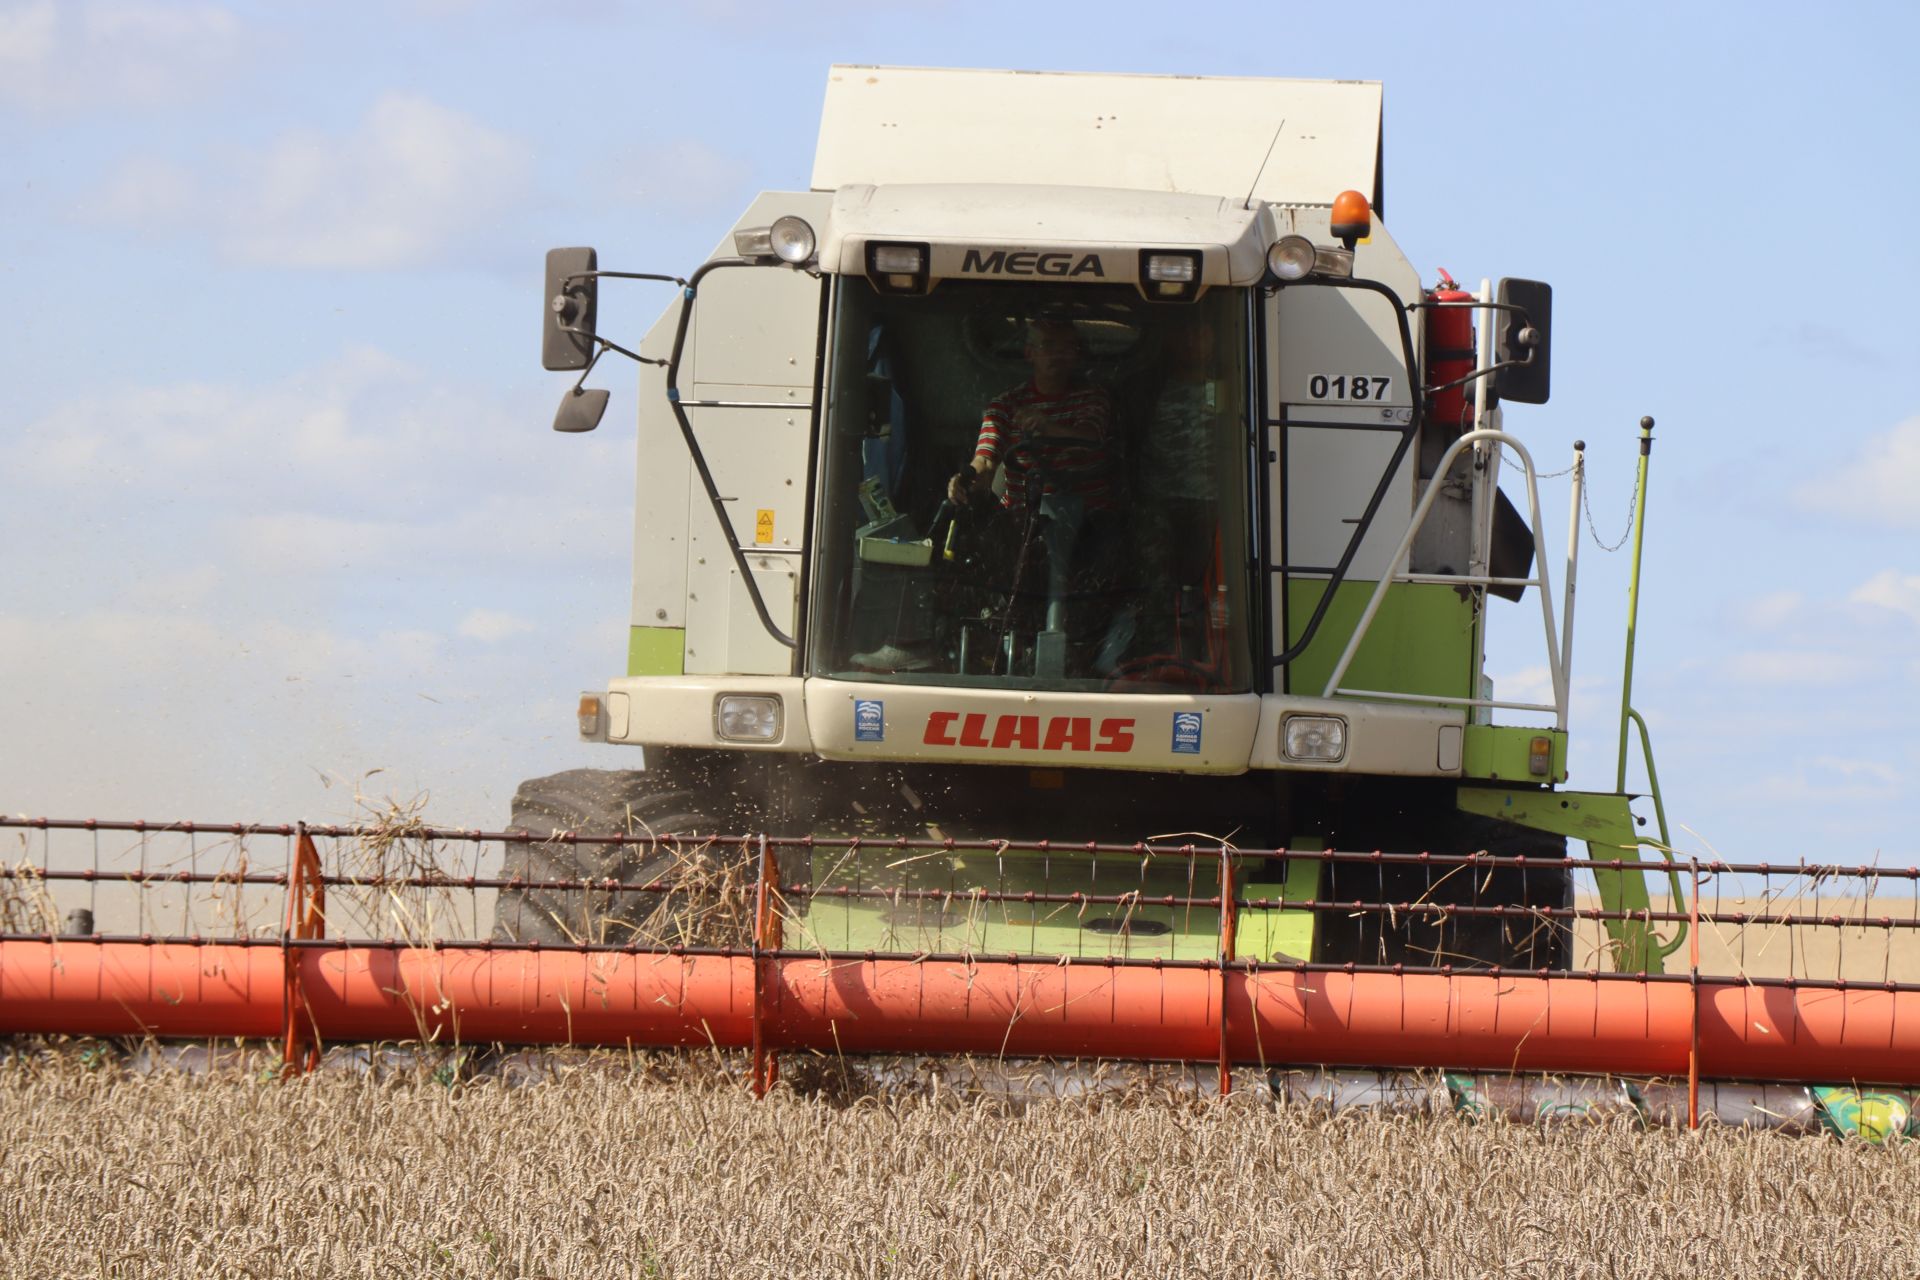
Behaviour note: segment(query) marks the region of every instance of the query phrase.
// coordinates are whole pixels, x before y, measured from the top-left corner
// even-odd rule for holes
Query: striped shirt
[[[984,412],[974,456],[989,463],[1004,462],[1006,478],[1003,506],[1011,510],[1025,509],[1029,470],[1037,469],[1044,482],[1042,492],[1076,494],[1084,499],[1089,509],[1106,509],[1116,505],[1118,461],[1111,398],[1104,389],[1084,385],[1056,395],[1044,395],[1030,381],[995,398]]]

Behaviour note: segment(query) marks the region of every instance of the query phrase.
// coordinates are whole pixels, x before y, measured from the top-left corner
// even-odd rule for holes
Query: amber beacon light
[[[1335,197],[1332,206],[1330,224],[1331,233],[1342,242],[1350,251],[1357,241],[1370,236],[1372,211],[1366,197],[1356,190],[1345,190]]]

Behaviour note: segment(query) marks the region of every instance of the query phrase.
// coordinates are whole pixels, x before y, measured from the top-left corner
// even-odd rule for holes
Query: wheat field
[[[1909,1276],[1920,1273],[1920,1142],[1883,1147],[1758,1131],[1639,1129],[1622,1122],[1526,1125],[1277,1105],[1254,1090],[1209,1100],[1147,1082],[1118,1093],[1024,1103],[941,1088],[880,1092],[836,1086],[829,1070],[757,1101],[743,1088],[739,1062],[602,1054],[545,1071],[544,1081],[511,1085],[504,1076],[444,1083],[425,1068],[276,1080],[262,1070],[142,1071],[122,1060],[69,1052],[18,1056],[0,1068],[0,1276],[869,1277],[1064,1277]]]

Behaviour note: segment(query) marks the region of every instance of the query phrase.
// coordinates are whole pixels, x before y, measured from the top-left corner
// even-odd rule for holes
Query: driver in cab
[[[1120,553],[1121,459],[1111,396],[1084,378],[1084,346],[1075,324],[1063,315],[1042,313],[1028,325],[1025,353],[1033,369],[1029,380],[996,396],[985,409],[970,465],[950,479],[947,496],[960,506],[989,489],[996,464],[1005,470],[1000,505],[1044,545],[1047,565],[1045,631],[1064,638],[1071,627],[1075,643],[1091,640],[1085,633],[1113,610],[1100,604],[1118,576],[1115,560]],[[1087,658],[1094,672],[1110,669],[1132,634],[1122,620],[1108,618],[1107,636]]]
[[[996,464],[1005,466],[1005,483],[1001,505],[1014,514],[1026,514],[1030,499],[1038,501],[1047,514],[1078,526],[1086,515],[1113,510],[1119,505],[1118,461],[1113,429],[1113,406],[1107,391],[1084,382],[1082,371],[1084,351],[1076,326],[1065,316],[1041,315],[1028,325],[1025,354],[1032,366],[1032,378],[994,398],[985,409],[971,462],[949,481],[948,496],[956,505],[966,505],[975,494],[988,491]]]

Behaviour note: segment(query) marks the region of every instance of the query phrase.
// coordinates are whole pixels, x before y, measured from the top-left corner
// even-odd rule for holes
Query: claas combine
[[[1920,919],[1783,910],[1783,888],[1873,887],[1906,871],[1675,860],[1632,687],[1631,600],[1614,788],[1571,790],[1566,767],[1584,453],[1553,460],[1574,517],[1563,543],[1549,539],[1524,418],[1549,401],[1554,299],[1545,282],[1425,282],[1386,229],[1378,84],[951,71],[834,67],[809,187],[761,194],[690,275],[602,269],[593,249],[553,249],[541,301],[544,366],[578,373],[553,422],[564,433],[598,428],[611,394],[587,383],[608,358],[640,365],[632,608],[626,670],[578,699],[579,735],[606,746],[606,764],[523,783],[506,830],[222,826],[234,838],[284,837],[284,872],[172,870],[173,884],[260,885],[285,895],[277,927],[225,938],[100,932],[87,912],[0,939],[0,1030],[281,1036],[294,1066],[331,1038],[749,1047],[763,1089],[781,1051],[1207,1061],[1220,1071],[1299,1067],[1606,1074],[1685,1081],[1685,1113],[1699,1116],[1701,1079],[1760,1081],[1756,1114],[1779,1114],[1781,1081],[1890,1133],[1906,1126],[1905,1096],[1847,1093],[1838,1083],[1914,1084],[1920,998],[1893,945]],[[1876,931],[1882,959],[1812,973],[1789,935],[1785,972],[1756,973],[1726,937],[1809,929]],[[98,892],[100,832],[137,832],[144,889],[154,826],[34,819],[7,825],[93,835],[95,870],[34,872],[60,893]],[[1516,697],[1486,675],[1491,627],[1534,643],[1546,692]],[[603,323],[603,293],[670,287],[660,319],[639,337]],[[472,895],[465,928],[394,925],[393,904],[453,891]],[[1642,419],[1633,549],[1636,596],[1653,422]],[[391,860],[408,845],[468,851],[465,867]],[[1653,785],[1646,815],[1626,790],[1633,747]],[[384,893],[383,929],[346,909]],[[1702,970],[1703,933],[1736,971]]]
[[[522,788],[514,822],[531,830],[739,830],[1109,844],[1528,855],[1539,867],[1246,860],[1241,882],[1261,898],[1503,906],[1504,915],[1362,916],[1356,925],[1274,905],[1241,913],[1242,953],[1317,961],[1560,968],[1570,959],[1570,932],[1527,909],[1571,907],[1567,835],[1636,847],[1624,797],[1564,793],[1572,568],[1556,596],[1528,446],[1504,427],[1505,406],[1548,399],[1552,292],[1542,283],[1506,279],[1492,293],[1424,286],[1381,222],[1380,88],[1370,84],[838,68],[832,71],[810,191],[762,194],[643,341],[633,611],[627,673],[579,702],[584,736],[643,748],[644,770],[566,773]],[[875,898],[807,901],[797,917],[809,935],[841,947],[1185,958],[1219,951],[1218,914],[1154,904],[1189,885],[1182,860],[1008,848],[991,858],[901,860],[881,845],[827,865],[788,868],[818,887],[1137,894],[1123,909],[928,911]],[[596,329],[602,271],[590,249],[548,256],[546,366],[582,370],[616,346]],[[526,892],[502,904],[502,934],[554,940],[624,924],[576,893]],[[1551,677],[1550,703],[1503,701],[1484,675],[1488,627],[1531,628]],[[554,859],[535,849],[527,866],[565,877],[644,873],[646,862]],[[563,399],[557,429],[590,429],[608,396],[578,386]]]

